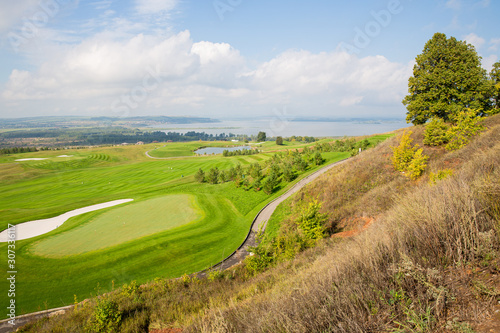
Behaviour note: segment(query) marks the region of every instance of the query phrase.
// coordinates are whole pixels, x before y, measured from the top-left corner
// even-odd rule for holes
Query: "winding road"
[[[257,245],[256,237],[259,230],[264,231],[268,221],[279,204],[301,189],[306,185],[314,180],[329,170],[347,161],[349,159],[345,159],[340,161],[332,163],[316,171],[300,180],[295,184],[286,192],[266,205],[256,216],[253,221],[250,229],[244,242],[240,246],[239,248],[219,263],[209,268],[198,273],[200,277],[205,276],[208,271],[215,269],[225,270],[239,263],[250,254],[248,249]]]
[[[206,275],[209,270],[216,269],[224,270],[240,263],[246,257],[250,255],[249,248],[257,245],[256,236],[259,230],[265,231],[268,221],[279,204],[301,189],[306,185],[314,180],[329,170],[349,160],[345,159],[340,161],[329,164],[300,180],[295,184],[286,192],[266,205],[256,216],[253,221],[250,229],[245,240],[240,247],[219,263],[207,269],[195,274],[201,277]],[[65,307],[47,310],[16,317],[16,326],[10,325],[7,320],[0,321],[0,333],[14,332],[19,327],[37,319],[47,316],[55,315],[59,313],[63,313],[67,310],[73,308],[73,304]],[[156,158],[150,156],[147,151],[145,155],[151,158]]]

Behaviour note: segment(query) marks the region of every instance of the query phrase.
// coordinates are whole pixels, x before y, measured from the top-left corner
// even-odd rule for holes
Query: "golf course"
[[[0,155],[0,230],[5,230],[9,225],[58,216],[72,210],[120,199],[134,199],[123,204],[86,213],[71,218],[48,233],[16,242],[16,302],[19,314],[67,305],[107,291],[135,280],[140,284],[158,278],[177,277],[202,270],[220,261],[237,248],[245,239],[253,219],[259,210],[302,178],[323,166],[311,164],[291,182],[279,181],[273,192],[268,194],[260,190],[235,186],[235,182],[229,181],[213,184],[195,181],[195,173],[200,169],[207,170],[214,168],[225,170],[239,166],[243,168],[275,158],[276,152],[302,148],[313,145],[297,142],[287,142],[279,146],[272,142],[262,143],[259,154],[225,157],[218,155],[194,156],[193,151],[201,147],[218,147],[233,144],[229,142],[190,142],[186,143],[157,143],[153,144],[42,151],[7,155]],[[324,163],[330,163],[349,157],[349,152],[323,152]],[[370,143],[376,143],[388,136],[369,137]],[[0,251],[7,254],[7,243],[0,243]],[[8,280],[0,281],[0,288],[8,289]],[[318,143],[332,142],[331,138]]]

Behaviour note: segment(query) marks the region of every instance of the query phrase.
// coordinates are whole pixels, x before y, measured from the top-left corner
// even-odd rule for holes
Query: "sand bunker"
[[[73,157],[73,155],[60,155],[56,157],[58,157],[58,158]]]
[[[132,201],[134,199],[122,199],[94,205],[73,210],[58,216],[52,218],[32,221],[15,225],[16,235],[16,240],[21,240],[30,238],[44,234],[57,228],[70,218],[82,214],[110,207]],[[0,233],[0,242],[8,242],[8,230],[6,229]]]
[[[24,159],[17,159],[14,161],[34,161],[45,160],[49,158],[26,158]]]

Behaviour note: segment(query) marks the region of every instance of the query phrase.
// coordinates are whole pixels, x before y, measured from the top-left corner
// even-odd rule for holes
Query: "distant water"
[[[206,155],[215,154],[222,154],[224,150],[232,151],[241,150],[248,150],[252,148],[249,146],[238,146],[236,147],[209,147],[196,150],[195,153],[199,155],[208,154]]]
[[[339,122],[329,121],[291,121],[272,118],[257,120],[224,120],[220,122],[214,123],[184,124],[166,124],[153,126],[167,132],[172,132],[185,133],[189,131],[204,132],[210,134],[217,134],[226,133],[255,135],[260,131],[266,132],[267,137],[284,136],[282,137],[297,136],[312,136],[316,137],[331,136],[351,136],[368,135],[387,132],[409,126],[404,120],[382,121],[343,121]]]

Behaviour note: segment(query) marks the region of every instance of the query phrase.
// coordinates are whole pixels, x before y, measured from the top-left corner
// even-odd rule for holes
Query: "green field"
[[[73,304],[75,295],[80,300],[135,280],[141,284],[158,277],[176,277],[205,269],[225,258],[242,243],[257,212],[268,202],[280,195],[296,182],[320,167],[310,167],[292,183],[280,183],[273,195],[267,195],[262,191],[238,189],[232,181],[216,185],[195,183],[194,175],[199,168],[207,171],[214,166],[222,170],[238,165],[246,166],[272,158],[276,151],[315,145],[296,142],[286,142],[281,147],[270,141],[262,145],[263,152],[257,155],[225,157],[221,155],[201,156],[181,156],[200,147],[234,145],[242,143],[214,142],[192,142],[188,143],[166,143],[35,152],[0,156],[0,231],[8,225],[57,216],[71,210],[118,199],[134,199],[129,203],[84,214],[70,219],[58,228],[44,235],[16,242],[16,298],[18,314]],[[349,153],[322,153],[327,163],[347,158]],[[151,159],[144,154],[150,151],[169,159]],[[6,278],[0,281],[1,290],[9,290]],[[7,244],[0,242],[0,253],[7,253]],[[23,158],[46,158],[38,161],[15,161]],[[0,300],[7,302],[5,292]],[[385,137],[370,138],[374,142]],[[6,254],[2,263],[6,265]]]
[[[240,164],[244,166],[271,158],[275,153],[264,153],[248,156],[223,157],[219,155],[200,157],[183,157],[160,160],[146,157],[145,152],[160,148],[167,157],[202,146],[222,146],[228,142],[193,142],[187,143],[152,144],[141,146],[123,146],[36,152],[0,156],[0,229],[5,229],[9,223],[17,223],[56,216],[71,210],[113,200],[132,198],[133,202],[80,215],[70,219],[58,228],[44,235],[16,242],[16,298],[18,314],[56,307],[73,303],[74,295],[81,300],[134,280],[144,283],[158,277],[176,277],[198,271],[213,265],[231,253],[242,243],[257,212],[268,202],[285,191],[291,184],[280,184],[277,192],[270,196],[260,191],[246,191],[230,182],[216,185],[202,184],[194,182],[194,173],[200,168],[207,170],[213,167],[224,169]],[[348,153],[325,153],[325,158],[330,162],[347,157]],[[291,147],[267,143],[267,149],[274,151]],[[47,158],[40,161],[14,161],[22,158]],[[0,243],[0,253],[7,253],[7,244]],[[0,288],[8,290],[6,279],[1,279]],[[2,303],[7,302],[6,295],[2,294]]]

